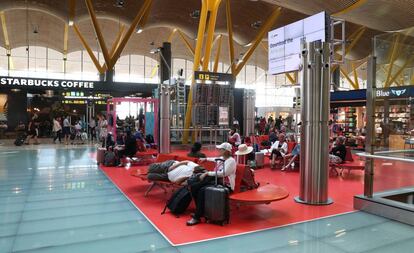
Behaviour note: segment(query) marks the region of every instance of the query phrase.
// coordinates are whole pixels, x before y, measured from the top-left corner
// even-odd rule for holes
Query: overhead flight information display
[[[290,72],[299,70],[300,63],[301,41],[311,42],[319,40],[325,42],[328,36],[327,32],[328,30],[328,23],[329,19],[324,11],[322,12],[280,28],[273,30],[268,33],[269,53],[269,73],[274,75],[282,73]]]

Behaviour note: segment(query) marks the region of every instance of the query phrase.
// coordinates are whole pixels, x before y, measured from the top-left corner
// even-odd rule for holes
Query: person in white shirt
[[[229,143],[236,147],[241,144],[241,138],[239,133],[238,133],[236,128],[232,128],[230,132],[229,133],[229,137],[228,139]]]
[[[53,119],[53,130],[52,130],[54,134],[54,137],[53,142],[55,143],[58,138],[60,143],[61,143],[62,127],[60,123],[60,119],[61,118],[57,117]]]
[[[151,181],[166,181],[172,182],[177,184],[181,184],[185,181],[190,177],[191,177],[195,169],[200,166],[194,162],[188,161],[180,161],[182,162],[170,160],[162,163],[155,163],[150,165],[148,172],[147,179]]]
[[[89,122],[89,128],[91,137],[91,141],[95,140],[93,139],[96,138],[96,122],[94,118],[92,117]]]
[[[199,179],[199,183],[194,184],[190,186],[191,192],[196,204],[196,211],[192,217],[187,223],[188,226],[196,225],[196,224],[200,223],[201,219],[204,215],[205,189],[215,183],[215,179],[216,173],[221,183],[228,187],[234,191],[236,174],[237,165],[235,160],[232,156],[232,144],[225,142],[220,145],[216,146],[220,153],[221,157],[217,158],[201,158],[198,160],[202,161],[206,160],[211,161],[217,161],[217,159],[225,160],[222,162],[218,161],[218,165],[216,168],[217,171],[212,171],[206,172],[200,175]]]
[[[285,135],[281,133],[278,137],[278,141],[275,142],[271,147],[269,151],[271,154],[271,167],[272,169],[275,167],[275,163],[276,159],[280,157],[284,157],[286,155],[288,147],[286,140]]]
[[[63,133],[66,146],[67,145],[69,144],[70,132],[71,125],[69,120],[69,116],[66,116],[63,122]]]

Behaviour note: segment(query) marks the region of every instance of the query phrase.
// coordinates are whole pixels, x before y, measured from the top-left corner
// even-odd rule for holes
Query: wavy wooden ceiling
[[[44,46],[63,52],[63,37],[64,25],[68,18],[68,0],[0,0],[0,11],[4,11],[10,39],[10,44],[13,48],[29,44]],[[283,7],[282,14],[274,26],[279,27],[324,10],[331,14],[337,13],[351,6],[358,4],[358,0],[265,0],[261,1],[249,0],[231,0],[234,31],[234,36],[237,43],[236,50],[238,55],[247,50],[243,45],[247,44],[254,38],[257,31],[250,25],[256,21],[265,21],[273,9],[278,6]],[[414,26],[414,1],[394,0],[365,0],[363,3],[337,16],[347,21],[347,34],[351,33],[363,25],[368,28],[359,42],[347,56],[350,59],[361,59],[371,52],[371,40],[373,36],[387,31],[403,29]],[[193,44],[197,32],[198,20],[190,17],[190,13],[201,8],[201,0],[153,0],[151,11],[144,30],[141,34],[134,34],[125,49],[124,54],[133,53],[147,55],[152,47],[151,42],[158,46],[167,39],[173,28],[178,28],[183,31]],[[144,0],[126,0],[123,8],[115,7],[116,0],[94,0],[93,4],[105,36],[107,45],[111,45],[115,38],[121,23],[129,24],[135,16]],[[98,50],[94,32],[88,14],[84,0],[76,0],[76,15],[75,20],[86,39],[93,49]],[[191,55],[177,36],[173,41],[173,51],[174,57],[192,59]],[[222,4],[219,10],[216,29],[218,33],[226,34],[225,4]],[[267,53],[259,46],[251,60],[262,67],[267,69]],[[83,48],[74,32],[70,28],[68,46],[69,52]],[[222,46],[222,60],[228,63],[227,42],[225,37]],[[0,34],[0,46],[4,46],[4,38]],[[32,32],[35,28],[39,31],[36,35]]]

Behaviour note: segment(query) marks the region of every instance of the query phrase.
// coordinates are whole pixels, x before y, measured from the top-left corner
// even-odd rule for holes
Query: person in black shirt
[[[335,143],[335,147],[332,148],[329,157],[329,162],[335,164],[339,164],[345,161],[346,153],[346,148],[344,144],[345,142],[345,137],[341,136],[339,136],[338,138],[337,136]]]
[[[126,131],[126,135],[124,141],[123,150],[122,147],[118,148],[117,147],[118,152],[118,156],[121,161],[121,162],[120,166],[124,166],[123,165],[122,161],[126,159],[121,159],[125,157],[129,158],[134,157],[137,151],[137,144],[135,136],[134,137],[131,133],[131,131]]]

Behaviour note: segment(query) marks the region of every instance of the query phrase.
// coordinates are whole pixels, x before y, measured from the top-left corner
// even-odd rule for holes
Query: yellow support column
[[[202,5],[197,37],[196,47],[194,55],[193,72],[197,71],[199,69],[200,63],[203,44],[204,35],[207,21],[208,9],[208,5],[207,0],[202,0]],[[184,129],[189,129],[191,125],[192,121],[192,95],[195,82],[195,78],[193,74],[192,84],[191,82],[190,91],[188,97],[185,119]],[[183,133],[183,137],[182,142],[184,144],[188,142],[189,132],[185,130]]]
[[[203,71],[208,71],[208,67],[210,62],[211,51],[213,43],[214,35],[218,10],[221,0],[209,0],[208,3],[208,8],[210,13],[209,18],[209,22],[207,32],[207,36],[205,46],[205,50],[204,54],[203,65],[202,67]]]
[[[351,66],[352,64],[352,66],[354,78],[354,83],[357,89],[359,89],[359,84],[357,72],[357,68],[353,62],[352,62]]]
[[[348,81],[354,89],[357,89],[357,87],[355,83],[354,82],[342,68],[340,68],[340,71],[342,74]]]
[[[73,28],[75,32],[78,36],[80,40],[90,57],[93,62],[99,73],[104,73],[104,68],[102,68],[98,60],[94,54],[92,50],[89,46],[79,30],[76,24],[75,25],[74,23]]]
[[[94,10],[93,7],[91,0],[85,0],[86,5],[90,16],[91,18],[94,29],[103,55],[105,60],[106,65],[109,66],[110,64],[111,59],[101,30]]]
[[[223,35],[219,35],[218,43],[215,59],[214,63],[213,72],[217,72],[218,70],[219,61],[221,52],[222,36]]]
[[[231,9],[230,0],[227,0],[226,3],[226,11],[227,27],[228,37],[229,51],[229,55],[230,59],[229,59],[231,71],[231,72],[234,76],[235,71],[235,67],[236,65],[234,61],[235,59],[234,54],[234,50],[233,33],[232,22]]]

